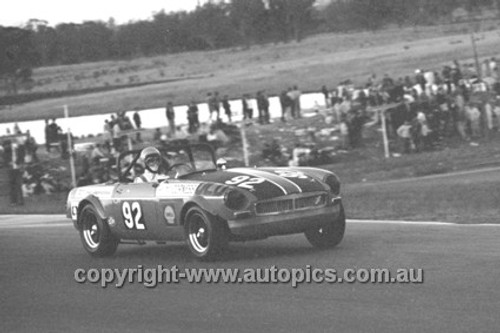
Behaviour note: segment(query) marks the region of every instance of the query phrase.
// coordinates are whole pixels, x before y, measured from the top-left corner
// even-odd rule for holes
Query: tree
[[[191,13],[188,20],[193,36],[207,45],[211,48],[219,48],[234,45],[236,38],[235,30],[232,24],[230,14],[230,6],[222,2],[217,3],[207,2],[203,6],[197,7],[195,11]]]
[[[0,54],[0,76],[6,83],[8,89],[7,94],[17,94],[17,84],[20,77],[26,80],[31,80],[31,69],[38,61],[38,55],[36,52],[32,42],[32,32],[28,30],[14,27],[0,27],[0,50],[3,50]]]
[[[265,16],[265,8],[263,0],[232,0],[230,9],[230,13],[234,26],[236,26],[242,42],[248,47],[259,39],[258,27],[264,23],[262,20]]]
[[[312,7],[315,1],[316,0],[285,0],[285,9],[287,17],[288,17],[286,21],[288,24],[288,30],[296,41],[300,41],[302,39],[304,32],[312,22],[311,15]]]

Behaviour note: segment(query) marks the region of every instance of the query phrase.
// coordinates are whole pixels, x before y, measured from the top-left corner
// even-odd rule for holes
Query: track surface
[[[345,239],[337,249],[322,251],[312,249],[302,235],[270,238],[264,241],[233,244],[229,255],[222,262],[202,263],[192,260],[184,244],[134,246],[121,244],[115,257],[104,259],[92,259],[84,252],[78,235],[68,220],[60,216],[0,216],[0,298],[2,302],[0,332],[68,332],[72,331],[147,332],[266,332],[270,331],[295,332],[335,331],[340,332],[498,332],[500,300],[500,225],[461,225],[349,221]],[[237,268],[305,268],[307,264],[317,268],[334,268],[338,271],[348,268],[423,268],[424,284],[303,284],[294,289],[288,284],[190,284],[185,281],[179,284],[161,284],[152,289],[138,283],[126,285],[120,289],[110,286],[104,289],[94,284],[79,284],[74,281],[74,271],[78,268],[137,268],[137,265],[170,267]]]

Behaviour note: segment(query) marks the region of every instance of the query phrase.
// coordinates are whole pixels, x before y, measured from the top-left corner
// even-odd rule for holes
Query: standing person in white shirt
[[[23,171],[22,169],[24,161],[24,147],[16,142],[12,142],[10,145],[10,150],[8,158],[9,160],[9,174],[10,196],[10,200],[11,206],[20,205],[24,205],[24,201],[22,189],[22,175]]]

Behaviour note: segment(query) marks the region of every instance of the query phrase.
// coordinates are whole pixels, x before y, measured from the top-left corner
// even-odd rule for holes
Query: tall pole
[[[382,128],[383,139],[384,149],[384,154],[385,158],[389,158],[390,156],[389,145],[388,141],[386,123],[385,114],[385,110],[381,108],[380,112]]]
[[[482,75],[478,57],[477,48],[474,35],[475,30],[475,24],[474,19],[472,15],[472,6],[470,6],[468,14],[469,19],[470,23],[470,32],[471,42],[473,50],[475,65],[478,78],[479,79],[481,79]]]
[[[476,70],[478,78],[479,79],[481,80],[482,76],[481,70],[479,62],[476,44],[474,36],[474,32],[472,30],[471,34],[471,38],[474,56]]]
[[[76,177],[74,161],[73,157],[72,146],[71,131],[69,125],[68,106],[64,104],[64,113],[65,117],[68,122],[67,134],[68,148],[70,160],[70,165],[72,181],[72,187],[75,188],[76,186]]]
[[[247,168],[249,165],[248,143],[247,140],[245,127],[246,125],[245,120],[243,120],[240,125],[241,136],[242,138],[243,151],[244,163]]]

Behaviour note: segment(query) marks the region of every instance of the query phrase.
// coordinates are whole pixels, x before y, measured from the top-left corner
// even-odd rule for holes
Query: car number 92
[[[242,188],[252,191],[254,191],[254,185],[263,183],[266,181],[264,178],[252,177],[244,175],[240,175],[242,176],[237,176],[232,178],[232,179],[226,181],[225,184],[230,185],[235,185]]]
[[[145,230],[146,228],[142,218],[142,211],[139,202],[124,202],[122,206],[122,211],[123,215],[124,223],[127,229],[136,230]]]

